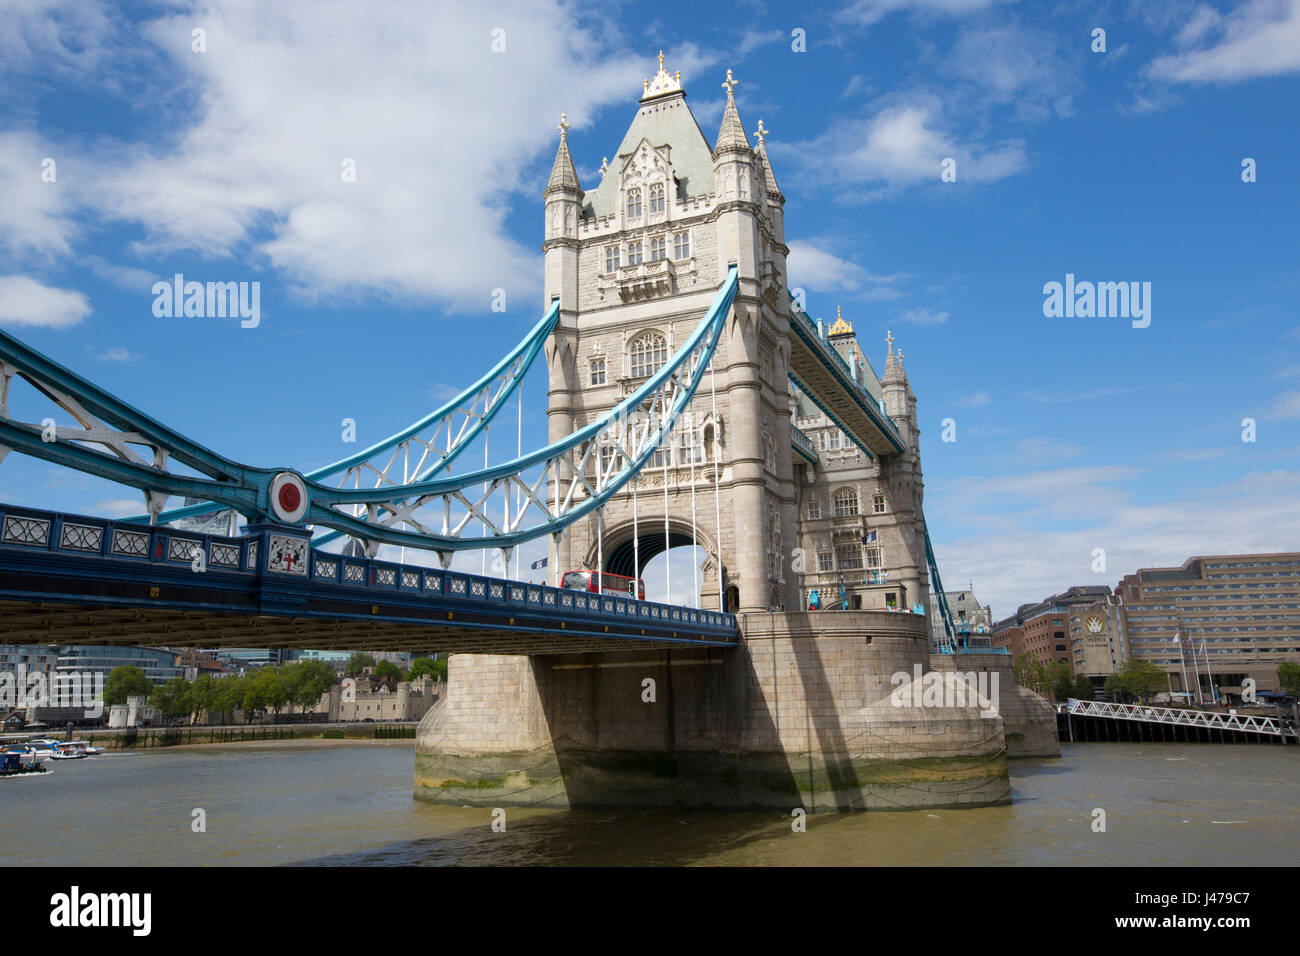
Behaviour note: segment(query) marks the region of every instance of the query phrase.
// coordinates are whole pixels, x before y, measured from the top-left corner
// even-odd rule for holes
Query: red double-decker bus
[[[641,600],[645,600],[645,587],[642,579],[627,577],[607,572],[602,573],[591,570],[572,570],[564,573],[561,578],[561,587],[565,588],[630,597]],[[597,582],[599,578],[600,584],[598,588]]]

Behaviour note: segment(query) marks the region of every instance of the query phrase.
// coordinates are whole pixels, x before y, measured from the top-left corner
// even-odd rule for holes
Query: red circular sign
[[[282,511],[287,514],[291,514],[297,511],[301,504],[302,498],[300,490],[293,484],[285,482],[278,491],[278,501]]]

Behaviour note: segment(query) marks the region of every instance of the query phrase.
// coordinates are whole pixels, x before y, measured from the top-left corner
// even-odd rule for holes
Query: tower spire
[[[738,84],[729,68],[722,86],[726,91],[727,100],[721,125],[714,151],[715,158],[723,150],[743,150],[748,152],[750,148],[744,129],[739,116],[734,97],[734,89]]]
[[[567,120],[567,114],[562,113],[557,129],[560,133],[560,141],[553,167],[544,195],[555,190],[575,191],[581,198],[582,191],[570,153],[567,142],[567,133],[571,126]]]

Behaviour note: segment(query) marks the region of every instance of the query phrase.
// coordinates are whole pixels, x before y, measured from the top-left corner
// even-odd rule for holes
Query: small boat
[[[97,756],[103,754],[103,748],[90,745],[88,742],[80,740],[74,740],[59,745],[61,749],[74,749],[84,753],[85,756]]]
[[[71,743],[57,743],[54,749],[54,753],[50,754],[50,759],[60,760],[71,759],[83,759],[90,756],[85,750],[75,746]]]
[[[27,774],[35,774],[48,772],[43,763],[43,759],[33,752],[25,748],[21,749],[14,748],[0,752],[0,777],[11,777]]]
[[[37,738],[25,742],[25,746],[42,759],[62,760],[67,759],[82,759],[88,754],[73,749],[69,749],[66,744],[48,738]]]

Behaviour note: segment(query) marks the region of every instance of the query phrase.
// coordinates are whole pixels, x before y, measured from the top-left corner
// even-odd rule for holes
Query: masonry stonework
[[[811,812],[1000,804],[1010,800],[1002,717],[980,706],[897,706],[891,677],[929,662],[928,642],[921,616],[866,611],[837,614],[744,614],[744,644],[739,650],[697,649],[663,652],[521,657],[454,655],[449,660],[449,694],[426,715],[417,735],[416,797],[433,802],[469,805],[803,807]]]
[[[892,421],[876,455],[847,442],[822,403],[797,387],[790,373],[794,316],[787,279],[783,197],[768,158],[761,121],[752,147],[739,116],[729,71],[721,127],[711,147],[662,59],[624,139],[589,193],[579,183],[561,117],[560,142],[544,198],[545,305],[559,302],[559,321],[547,343],[549,440],[556,442],[609,413],[668,361],[697,327],[733,265],[739,285],[712,363],[688,411],[648,465],[599,510],[551,537],[548,563],[554,583],[565,570],[595,569],[636,578],[655,554],[693,543],[704,551],[698,596],[675,581],[668,601],[736,611],[743,636],[739,647],[535,656],[451,655],[447,692],[420,722],[416,750],[416,797],[434,802],[471,805],[801,807],[814,811],[989,805],[1010,802],[1004,717],[986,699],[926,702],[908,686],[915,669],[929,670],[928,589],[916,400],[890,335],[883,378],[876,376],[843,317],[816,346],[836,351],[852,384],[844,394]],[[835,591],[837,611],[806,610],[826,591]],[[812,441],[822,454],[794,453]]]

